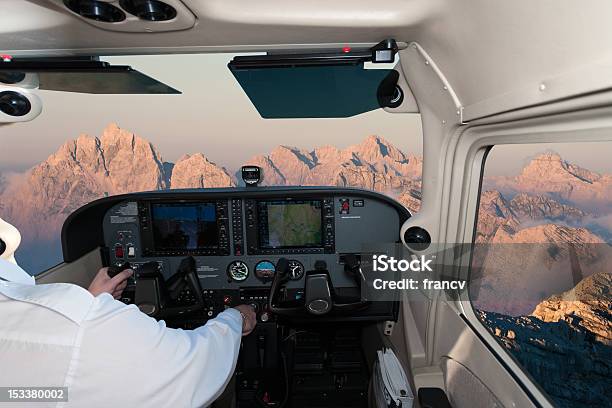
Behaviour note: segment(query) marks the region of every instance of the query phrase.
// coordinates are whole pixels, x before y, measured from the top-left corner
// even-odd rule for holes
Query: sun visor
[[[230,65],[232,73],[259,113],[264,118],[334,118],[350,117],[386,106],[381,103],[381,87],[388,83],[396,84],[399,75],[393,70],[365,70],[362,65],[316,66],[236,69]]]
[[[0,63],[0,77],[15,78],[29,74],[34,74],[38,76],[38,89],[45,90],[93,94],[180,94],[181,92],[142,73],[127,66],[113,66],[106,62],[89,59],[66,60],[62,59],[33,60],[25,59],[21,60],[17,59]]]
[[[397,87],[399,73],[391,68],[366,69],[365,62],[382,63],[393,62],[396,49],[394,41],[380,55],[375,48],[355,51],[347,50],[335,53],[326,53],[242,56],[235,57],[227,66],[230,70],[256,109],[263,118],[340,118],[349,117],[381,108],[399,106]]]

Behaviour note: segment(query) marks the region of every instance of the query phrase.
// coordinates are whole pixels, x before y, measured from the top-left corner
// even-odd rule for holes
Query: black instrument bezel
[[[226,200],[173,200],[142,200],[138,202],[138,207],[140,224],[142,255],[146,257],[181,256],[223,256],[230,255],[229,222],[228,204]],[[216,217],[217,229],[217,246],[205,247],[193,249],[159,249],[155,241],[153,226],[152,206],[161,204],[186,205],[214,204]]]
[[[64,222],[61,234],[62,247],[64,262],[73,262],[90,252],[105,246],[103,228],[103,219],[107,211],[115,205],[125,201],[176,201],[186,200],[193,201],[209,201],[241,199],[267,199],[293,197],[298,198],[315,198],[343,195],[374,199],[385,202],[395,208],[399,215],[401,224],[411,216],[408,210],[399,203],[388,196],[372,191],[353,188],[331,187],[300,187],[276,187],[242,188],[169,190],[125,194],[101,198],[83,206],[72,213]]]
[[[334,253],[335,247],[335,233],[333,203],[333,198],[328,196],[304,197],[298,197],[293,196],[281,198],[263,198],[245,199],[245,218],[247,250],[249,255],[282,255],[301,254]],[[283,201],[289,203],[303,201],[321,201],[321,226],[322,240],[320,246],[286,247],[265,247],[261,245],[261,238],[260,211],[259,204],[263,202],[274,202],[277,201]],[[327,206],[331,206],[331,214],[325,213]],[[330,228],[331,235],[325,236],[326,228]]]

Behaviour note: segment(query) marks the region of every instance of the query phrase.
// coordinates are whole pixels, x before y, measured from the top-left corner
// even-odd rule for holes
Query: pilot
[[[34,279],[17,265],[13,255],[20,242],[20,235],[16,228],[0,219],[0,387],[67,387],[65,407],[195,407],[208,406],[222,394],[235,369],[242,336],[249,334],[257,324],[253,307],[243,305],[224,311],[201,327],[194,330],[172,329],[140,312],[136,305],[126,305],[116,299],[121,293],[133,271],[127,270],[110,279],[105,267],[99,271],[87,290],[75,285],[63,283],[36,285]]]

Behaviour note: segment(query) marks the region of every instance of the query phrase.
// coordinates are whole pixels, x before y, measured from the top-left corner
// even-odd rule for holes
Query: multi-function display
[[[323,247],[323,225],[322,200],[307,200],[291,201],[281,200],[279,201],[258,201],[257,208],[259,232],[258,236],[259,248],[266,249],[302,248]]]
[[[302,199],[286,198],[284,199],[245,200],[246,232],[248,254],[270,255],[304,253],[333,253],[335,244],[334,223],[334,204],[331,198],[306,198]]]

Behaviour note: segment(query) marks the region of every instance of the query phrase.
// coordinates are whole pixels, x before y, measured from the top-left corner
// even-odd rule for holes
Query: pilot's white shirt
[[[70,284],[56,284],[34,285],[32,279],[16,265],[0,259],[0,387],[44,387],[55,386],[68,388],[68,403],[35,403],[36,407],[194,407],[207,406],[220,396],[235,369],[242,332],[242,317],[236,309],[228,309],[202,327],[195,330],[171,329],[140,312],[136,306],[123,304],[108,294],[93,296],[83,288]],[[14,403],[4,404],[0,402],[0,407],[20,405]]]

